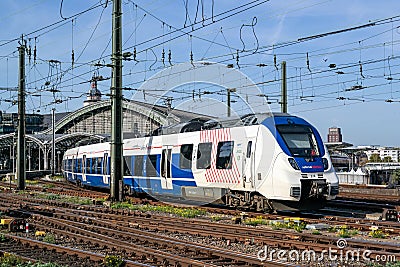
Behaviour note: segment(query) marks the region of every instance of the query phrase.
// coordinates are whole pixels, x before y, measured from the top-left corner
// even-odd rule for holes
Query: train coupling
[[[327,195],[329,190],[328,185],[325,181],[317,180],[313,180],[315,181],[312,181],[309,193],[310,198],[311,197],[318,197],[323,195]]]

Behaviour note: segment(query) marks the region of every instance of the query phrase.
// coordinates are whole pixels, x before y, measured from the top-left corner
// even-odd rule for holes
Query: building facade
[[[372,155],[379,155],[381,161],[388,160],[392,162],[399,162],[400,156],[400,148],[390,147],[377,147],[377,148],[369,150],[365,152],[367,155],[368,159],[370,159]]]
[[[331,127],[330,129],[329,127],[327,141],[329,143],[335,143],[342,142],[342,139],[341,128],[335,127]]]
[[[18,113],[1,113],[0,111],[0,134],[6,134],[13,133],[17,131],[18,121]],[[31,134],[39,132],[44,130],[46,127],[43,123],[44,119],[44,115],[38,114],[26,114],[25,122],[26,128],[26,132],[27,134]]]

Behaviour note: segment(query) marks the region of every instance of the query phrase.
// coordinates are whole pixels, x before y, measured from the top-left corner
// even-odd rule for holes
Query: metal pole
[[[15,160],[16,156],[15,149],[15,141],[13,136],[12,152],[13,154],[12,168],[12,172],[15,176],[16,171],[15,167],[16,163]]]
[[[27,155],[28,163],[28,171],[31,171],[31,155],[30,151],[31,153],[31,148],[29,142],[28,145],[28,157]]]
[[[53,108],[52,111],[52,144],[51,161],[51,175],[54,176],[55,174],[55,108]]]
[[[17,190],[24,190],[25,188],[26,172],[25,167],[26,169],[26,162],[25,139],[25,50],[26,48],[22,41],[22,42],[18,48],[19,52],[19,78],[18,101],[18,128],[17,151],[17,173],[16,171],[17,179]]]
[[[122,136],[123,119],[122,108],[122,24],[121,0],[113,0],[112,29],[112,67],[111,100],[112,104],[111,117],[111,161],[111,185],[110,192],[112,201],[121,201],[123,197],[122,195],[123,181],[122,177],[123,171],[123,167],[122,163],[123,159],[123,152],[122,147],[123,143]]]
[[[38,152],[38,160],[39,158],[38,163],[38,167],[40,171],[41,169],[41,149],[39,145]]]
[[[283,113],[287,113],[287,84],[286,67],[286,61],[283,61],[281,65],[282,71],[282,83],[281,87],[282,91],[281,108],[281,112]]]
[[[231,115],[231,92],[229,88],[227,90],[227,117],[230,117]]]
[[[232,92],[236,92],[236,88],[228,88],[227,91],[227,116],[230,117],[231,115],[231,94]]]

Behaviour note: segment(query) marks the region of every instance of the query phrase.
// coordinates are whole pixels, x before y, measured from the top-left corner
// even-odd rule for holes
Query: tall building
[[[328,137],[327,142],[329,143],[333,143],[342,142],[342,139],[341,128],[335,127],[330,127],[328,131]]]

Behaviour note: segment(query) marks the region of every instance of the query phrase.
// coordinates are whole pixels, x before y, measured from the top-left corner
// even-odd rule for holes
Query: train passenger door
[[[255,184],[255,150],[256,138],[254,137],[252,138],[248,138],[247,141],[246,148],[243,154],[243,185],[244,188],[254,188]]]
[[[87,165],[86,159],[86,155],[83,155],[82,160],[82,180],[86,182],[86,172],[87,174],[86,169],[87,171],[86,166],[87,168],[86,164]]]
[[[103,158],[102,175],[103,179],[103,183],[105,184],[109,184],[108,167],[108,153],[104,153]]]
[[[70,168],[72,175],[72,181],[76,182],[77,176],[76,164],[77,158],[76,160],[75,156],[72,157],[71,170]]]
[[[161,160],[160,169],[161,183],[162,189],[173,189],[172,184],[171,167],[172,151],[172,147],[170,146],[166,146],[162,149]]]

